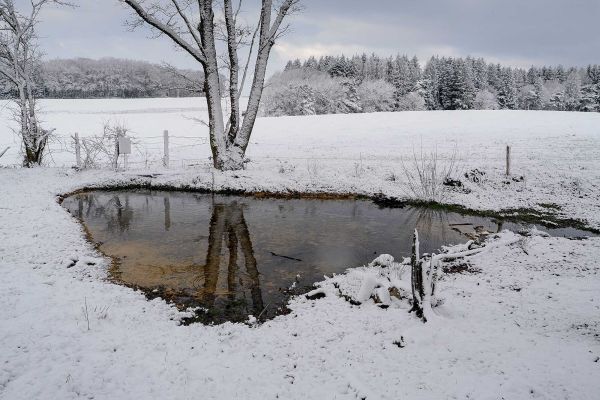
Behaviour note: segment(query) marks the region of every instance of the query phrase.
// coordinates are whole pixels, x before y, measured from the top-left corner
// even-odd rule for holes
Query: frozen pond
[[[247,197],[168,191],[130,190],[126,191],[94,191],[67,197],[63,203],[72,215],[80,219],[101,251],[116,260],[110,274],[118,282],[144,290],[150,296],[163,297],[181,306],[200,306],[209,311],[199,313],[198,319],[206,322],[243,321],[250,314],[264,319],[276,315],[285,304],[289,287],[303,288],[333,273],[343,273],[346,268],[364,265],[383,252],[398,258],[409,255],[413,229],[419,229],[422,252],[434,252],[443,245],[465,242],[468,238],[465,233],[473,232],[477,226],[494,233],[500,229],[521,229],[519,224],[497,222],[491,219],[423,208],[383,208],[367,200],[265,199]],[[576,236],[586,234],[570,229],[560,229],[550,233]]]

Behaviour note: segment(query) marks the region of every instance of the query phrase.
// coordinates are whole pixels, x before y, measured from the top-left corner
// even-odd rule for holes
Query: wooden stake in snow
[[[11,147],[6,147],[1,153],[0,151],[0,159],[10,148]]]
[[[118,161],[120,152],[119,149],[119,145],[120,131],[117,129],[115,133],[115,142],[114,147],[115,145],[115,150],[112,162],[113,162],[113,169],[116,171],[118,168]]]
[[[509,176],[510,174],[510,147],[511,146],[507,145],[506,150],[506,176]]]
[[[163,166],[168,169],[170,163],[169,156],[169,135],[168,130],[165,130],[163,134],[164,142],[164,147]]]
[[[422,263],[420,259],[419,250],[419,239],[418,232],[415,228],[413,239],[411,262],[411,280],[413,303],[410,312],[414,311],[418,318],[420,318],[426,321],[423,314],[423,306],[422,302],[425,293],[423,283]]]
[[[76,165],[79,169],[81,166],[81,146],[79,136],[77,132],[76,132],[73,137],[75,145],[76,163]]]

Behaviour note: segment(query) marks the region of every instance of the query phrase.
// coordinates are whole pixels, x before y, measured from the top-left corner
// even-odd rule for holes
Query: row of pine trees
[[[370,82],[370,87],[374,87],[373,82],[382,82],[378,87],[383,91],[380,101],[390,103],[384,104],[375,111],[407,109],[407,95],[414,109],[441,110],[499,109],[579,111],[600,112],[600,65],[590,65],[585,68],[566,68],[562,66],[532,67],[528,69],[506,67],[499,64],[488,63],[482,58],[431,57],[422,69],[417,57],[398,56],[383,58],[374,54],[370,55],[363,54],[351,57],[339,56],[311,57],[303,62],[299,60],[289,61],[281,75],[274,77],[280,85],[286,82],[286,74],[290,76],[290,83],[296,79],[299,71],[304,71],[306,76],[310,76],[310,71],[316,71],[327,75],[333,80],[343,81],[348,97],[345,101],[361,103],[356,93],[366,82]],[[320,89],[307,82],[303,91],[315,95]]]

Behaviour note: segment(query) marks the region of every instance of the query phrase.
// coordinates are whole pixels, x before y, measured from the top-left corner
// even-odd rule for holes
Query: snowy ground
[[[163,174],[154,179],[137,176],[146,168],[120,173],[50,168],[33,170],[0,169],[0,324],[0,399],[90,398],[99,399],[153,398],[344,399],[595,399],[600,391],[600,239],[574,240],[535,236],[524,240],[508,232],[492,240],[496,248],[470,259],[472,273],[445,275],[439,287],[444,303],[426,325],[417,320],[399,303],[383,311],[369,300],[358,307],[335,295],[329,280],[321,285],[329,295],[320,300],[294,299],[291,313],[257,327],[229,324],[218,326],[179,326],[180,313],[159,299],[148,302],[142,294],[105,281],[107,262],[86,241],[81,227],[56,201],[56,195],[87,186],[135,182],[212,187],[212,176],[207,166],[184,168],[174,165],[168,170],[151,166],[152,171]],[[280,191],[326,191],[405,196],[399,160],[410,155],[413,145],[429,149],[435,144],[446,155],[457,141],[464,171],[477,167],[487,173],[483,183],[464,182],[472,193],[451,193],[448,201],[480,209],[502,209],[556,203],[565,217],[586,219],[591,226],[599,227],[600,115],[526,112],[459,112],[455,113],[408,113],[268,119],[260,119],[249,155],[252,161],[244,172],[215,175],[215,188]],[[47,122],[66,133],[77,128],[97,129],[110,109],[136,131],[157,136],[165,125],[179,126],[181,137],[194,134],[178,108],[192,107],[181,100],[157,101],[151,108],[146,101],[96,102],[103,111],[92,115],[90,102],[54,102],[55,114],[47,113]],[[525,176],[525,182],[502,183],[503,148],[509,142],[514,148],[514,173]],[[381,272],[375,268],[355,270],[339,279],[351,294],[366,275]],[[12,140],[6,130],[0,130],[0,143]],[[388,180],[391,173],[398,174],[398,181]]]
[[[244,172],[216,176],[216,184],[243,189],[276,191],[280,190],[346,192],[365,194],[381,193],[398,197],[410,196],[403,184],[402,162],[410,166],[414,151],[437,151],[441,159],[449,159],[456,151],[459,170],[455,175],[460,178],[464,172],[477,168],[486,172],[484,180],[478,184],[464,182],[473,193],[453,192],[445,201],[477,209],[534,208],[544,211],[540,204],[555,204],[562,208],[559,214],[588,221],[592,226],[600,227],[600,139],[600,113],[508,111],[467,111],[463,112],[416,112],[269,118],[259,118],[247,154],[252,161]],[[210,148],[205,142],[207,128],[196,119],[205,119],[206,113],[202,98],[180,99],[100,100],[50,100],[42,103],[46,126],[56,128],[57,139],[51,145],[53,153],[47,162],[57,166],[71,166],[76,162],[69,137],[76,131],[83,137],[100,133],[105,122],[125,124],[139,142],[130,161],[131,170],[165,174],[157,180],[166,183],[188,182],[200,175],[200,186],[210,180]],[[0,160],[0,165],[20,163],[18,140],[6,126],[0,126],[0,150],[6,145],[13,146]],[[171,170],[166,172],[160,165],[162,154],[162,131],[169,130],[171,137]],[[524,177],[524,182],[504,183],[505,145],[511,145],[513,176]],[[4,103],[0,108],[3,117],[8,118],[8,106]]]

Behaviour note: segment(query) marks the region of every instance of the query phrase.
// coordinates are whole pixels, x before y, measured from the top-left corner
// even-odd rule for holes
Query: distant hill
[[[148,62],[113,58],[104,58],[96,60],[84,58],[58,59],[43,62],[39,76],[39,96],[43,98],[116,98],[174,97],[200,96],[203,85],[203,73],[198,71],[169,68]]]

